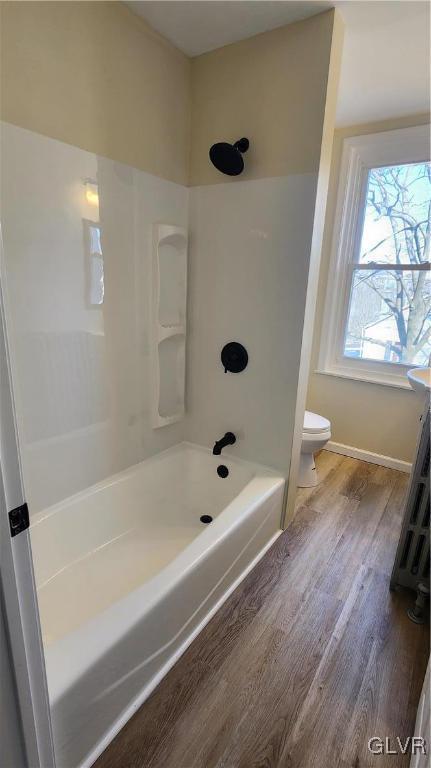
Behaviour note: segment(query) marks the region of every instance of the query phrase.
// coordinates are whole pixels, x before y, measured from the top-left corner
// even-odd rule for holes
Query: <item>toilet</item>
[[[331,437],[331,426],[330,421],[322,416],[306,410],[304,414],[304,418],[298,484],[299,487],[311,487],[318,484],[317,470],[315,465],[314,454],[318,451],[322,449]]]

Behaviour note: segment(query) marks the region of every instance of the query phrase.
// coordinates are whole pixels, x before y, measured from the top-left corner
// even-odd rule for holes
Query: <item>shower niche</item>
[[[180,227],[167,224],[154,224],[153,229],[153,279],[152,290],[153,362],[153,427],[158,428],[171,424],[182,419],[184,415],[185,381],[186,308],[187,292],[187,231]]]

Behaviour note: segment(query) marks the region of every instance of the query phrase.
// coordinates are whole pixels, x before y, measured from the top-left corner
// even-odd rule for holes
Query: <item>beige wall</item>
[[[192,61],[192,129],[190,185],[225,183],[230,179],[217,171],[208,161],[208,152],[211,145],[219,141],[234,141],[245,135],[250,139],[250,148],[247,154],[245,171],[241,175],[241,181],[266,177],[276,177],[317,171],[319,166],[323,119],[334,18],[333,10],[302,21],[270,31],[199,56]]]
[[[429,115],[420,115],[407,118],[345,128],[335,131],[331,172],[328,197],[313,342],[313,348],[307,400],[307,408],[331,419],[333,441],[406,461],[412,460],[417,435],[421,404],[413,392],[365,382],[355,381],[317,373],[319,348],[330,257],[343,138],[422,124],[429,122]]]
[[[190,60],[152,30],[123,4],[116,2],[1,2],[1,119],[138,168],[167,179],[186,184],[188,180],[190,126]]]
[[[251,143],[242,180],[317,171],[320,153],[321,116],[324,106],[333,20],[333,11],[244,40],[190,60],[121,3],[117,2],[1,2],[1,42],[0,119],[180,183],[196,185],[227,182],[228,178],[218,173],[208,161],[208,150],[213,142],[249,136]]]

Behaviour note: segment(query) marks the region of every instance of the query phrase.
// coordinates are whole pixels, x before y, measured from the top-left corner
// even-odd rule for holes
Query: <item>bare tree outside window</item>
[[[431,351],[431,283],[429,267],[431,232],[431,164],[425,162],[372,169],[368,176],[362,236],[358,259],[353,268],[351,291],[344,355],[350,357],[416,365],[427,364]]]

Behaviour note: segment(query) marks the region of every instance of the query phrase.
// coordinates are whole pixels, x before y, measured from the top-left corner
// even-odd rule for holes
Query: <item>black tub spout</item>
[[[236,436],[231,432],[227,432],[224,437],[219,440],[215,442],[213,449],[213,455],[221,455],[222,449],[228,445],[233,445],[236,441]]]

